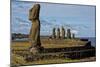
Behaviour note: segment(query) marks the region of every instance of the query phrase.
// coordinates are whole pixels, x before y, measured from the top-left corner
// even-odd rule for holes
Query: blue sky
[[[38,3],[41,5],[40,14],[41,32],[40,30],[41,35],[51,35],[52,33],[52,28],[54,27],[59,28],[57,27],[61,28],[63,25],[66,30],[69,28],[70,28],[72,33],[75,33],[77,37],[95,37],[95,6],[86,6],[78,5],[60,4],[44,3]],[[28,34],[30,30],[31,25],[31,21],[28,20],[28,17],[29,9],[36,3],[32,2],[26,2],[12,1],[11,4],[12,2],[11,9],[12,7],[11,14],[11,27],[12,25],[11,29],[12,31],[10,32],[15,33],[21,33]]]

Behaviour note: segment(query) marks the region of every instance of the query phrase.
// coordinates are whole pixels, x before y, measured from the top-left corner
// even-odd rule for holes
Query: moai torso
[[[33,50],[33,52],[39,50],[37,49],[41,46],[40,37],[40,22],[39,18],[40,6],[39,4],[36,4],[30,9],[29,14],[29,19],[32,23],[29,36],[29,41],[32,49],[30,49],[31,53]]]

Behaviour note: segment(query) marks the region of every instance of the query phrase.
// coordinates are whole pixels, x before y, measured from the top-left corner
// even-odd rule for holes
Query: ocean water
[[[30,39],[26,38],[20,38],[22,39],[17,38],[14,40],[12,41],[28,41]]]

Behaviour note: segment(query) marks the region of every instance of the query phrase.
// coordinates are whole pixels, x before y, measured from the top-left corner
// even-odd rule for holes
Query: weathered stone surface
[[[56,34],[55,30],[57,29],[53,28],[52,34],[52,38],[56,38]]]
[[[67,38],[71,39],[69,38],[71,38],[71,33],[70,29],[67,29]]]
[[[61,38],[64,39],[65,37],[65,30],[63,26],[62,25],[62,29],[61,34],[62,32]]]
[[[57,28],[57,34],[56,38],[59,39],[60,37],[60,30],[61,29]]]
[[[73,32],[72,36],[73,40],[75,38],[75,34]]]
[[[30,39],[29,41],[31,45],[31,48],[30,51],[32,52],[32,51],[35,51],[34,53],[39,51],[38,50],[40,47],[41,46],[41,42],[40,42],[40,20],[39,20],[40,5],[38,4],[36,4],[29,10],[29,20],[32,22],[32,26],[31,25],[30,34],[29,34],[29,38]],[[35,50],[33,50],[34,48]],[[36,51],[37,50],[37,51]]]

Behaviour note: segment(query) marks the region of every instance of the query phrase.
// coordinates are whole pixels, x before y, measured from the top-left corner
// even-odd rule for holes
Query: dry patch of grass
[[[26,50],[31,46],[28,41],[13,41],[11,44],[11,49],[18,50]]]
[[[86,41],[87,42],[78,40],[72,39],[61,39],[63,40],[59,39],[60,40],[54,39],[53,40],[47,39],[41,39],[42,46],[45,48],[59,48],[68,47],[72,47],[83,46],[88,42]],[[27,49],[31,46],[28,41],[24,41],[20,42],[22,41],[17,42],[19,41],[15,41],[11,43],[11,47],[14,49]]]

